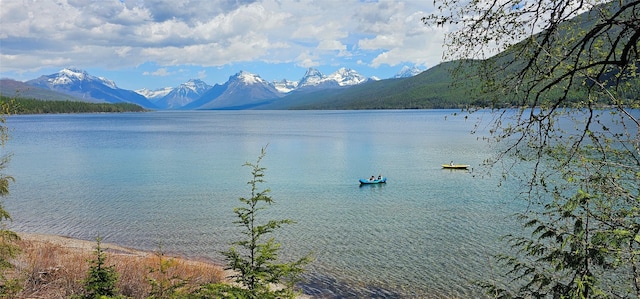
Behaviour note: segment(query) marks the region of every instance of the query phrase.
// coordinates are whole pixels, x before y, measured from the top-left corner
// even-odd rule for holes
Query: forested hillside
[[[444,63],[434,67],[416,76],[408,78],[377,81],[367,83],[345,89],[334,90],[330,92],[319,92],[314,94],[298,95],[292,95],[281,100],[291,109],[427,109],[450,108],[460,108],[472,105],[484,105],[484,101],[479,90],[479,80],[473,76],[477,61],[464,61]],[[459,70],[466,73],[468,80],[454,82],[452,74],[460,63],[464,67]]]
[[[114,104],[106,103],[91,103],[75,101],[45,101],[33,99],[19,98],[12,98],[4,96],[0,96],[0,103],[5,103],[10,102],[11,114],[37,114],[60,113],[98,113],[121,112],[141,112],[146,110],[138,105],[127,103],[118,103]]]
[[[536,67],[543,69],[552,69],[548,77],[531,88],[530,92],[534,92],[538,89],[544,89],[544,96],[534,99],[535,103],[526,103],[508,87],[518,85],[518,81],[510,81],[510,78],[519,78],[519,72],[527,62],[526,57],[532,56],[535,49],[528,47],[525,40],[485,60],[456,60],[442,63],[414,77],[402,79],[393,79],[371,82],[343,89],[325,90],[312,93],[295,93],[262,106],[261,109],[422,109],[484,107],[539,106],[561,97],[565,98],[564,105],[575,105],[579,107],[585,102],[596,103],[601,106],[613,105],[608,97],[596,98],[587,96],[592,80],[582,75],[569,83],[555,84],[552,78],[574,66],[568,65],[552,67],[555,60],[551,59]],[[598,78],[607,84],[617,86],[616,95],[622,99],[638,99],[640,95],[640,79],[632,74],[620,74],[613,71],[604,74],[605,78]],[[587,12],[561,24],[557,32],[558,38],[564,38],[568,40],[579,31],[592,28],[597,17],[594,12]],[[611,44],[603,42],[598,49],[604,52],[611,48]],[[551,53],[561,53],[563,49],[558,48],[547,50]],[[636,68],[632,71],[640,69],[640,62],[636,62]],[[610,9],[616,8],[609,3]]]
[[[399,109],[441,109],[475,107],[486,108],[501,108],[521,105],[518,99],[509,94],[502,94],[486,92],[488,83],[481,77],[478,69],[487,65],[499,65],[510,59],[511,53],[506,52],[485,61],[474,60],[446,62],[432,68],[416,76],[409,78],[375,81],[344,89],[325,90],[306,94],[293,94],[260,107],[260,109]],[[640,80],[636,77],[617,84],[626,88],[621,89],[621,98],[633,99],[640,97]],[[574,103],[586,100],[586,90],[578,88],[585,82],[575,82],[568,92],[568,103]],[[558,89],[547,94],[552,98],[558,96],[565,91]],[[602,105],[610,105],[607,98],[602,99],[590,99],[598,101]],[[507,68],[503,71],[508,72],[512,68]]]

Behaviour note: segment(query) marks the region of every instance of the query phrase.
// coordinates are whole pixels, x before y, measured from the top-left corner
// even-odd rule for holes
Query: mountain
[[[86,102],[133,103],[145,108],[158,109],[243,109],[259,106],[278,101],[281,97],[295,92],[302,93],[307,93],[325,89],[345,88],[376,80],[372,78],[367,78],[352,69],[342,68],[329,75],[325,75],[316,69],[310,67],[303,77],[298,81],[284,79],[280,81],[268,82],[264,80],[258,75],[243,71],[229,77],[228,81],[221,85],[211,86],[200,80],[191,80],[177,87],[167,87],[155,90],[141,89],[134,91],[121,89],[112,81],[105,78],[92,76],[85,71],[71,68],[65,68],[57,73],[40,77],[26,82],[31,89],[45,90],[62,94],[73,100]],[[38,96],[33,97],[38,99],[57,98],[50,96]]]
[[[409,67],[405,65],[394,77],[395,78],[406,78],[415,76],[419,74],[424,71],[420,69],[415,66],[411,67]]]
[[[527,41],[523,41],[485,60],[460,60],[443,62],[413,77],[390,79],[366,83],[339,90],[319,90],[304,95],[292,93],[278,100],[259,107],[259,109],[424,109],[479,107],[516,107],[522,105],[522,99],[506,93],[504,89],[486,89],[487,71],[491,71],[494,78],[513,78],[521,67],[525,67],[527,62],[525,54],[533,50],[526,46]],[[567,90],[564,86],[566,80],[553,87],[562,87],[541,91],[541,101],[564,97],[563,104],[583,102],[588,96],[584,85],[589,81],[577,75]],[[603,9],[599,8],[591,12],[586,12],[565,23],[559,25],[558,36],[575,34],[576,30],[588,30],[592,29]],[[631,75],[616,82],[617,86],[624,86],[617,91],[621,97],[628,99],[637,99],[640,94],[640,78]],[[621,40],[612,45],[605,42],[600,47],[604,51],[613,46],[621,48],[625,46],[624,39],[635,41],[631,35],[621,36]],[[535,67],[544,70],[553,66],[541,63]],[[609,105],[608,98],[593,99]],[[543,86],[558,77],[552,77],[547,81],[541,81]],[[539,91],[529,85],[525,85],[534,93]],[[617,75],[616,73],[606,73],[604,78]],[[561,70],[553,68],[557,72],[549,75],[557,76]],[[605,5],[621,5],[615,1]],[[488,66],[493,67],[489,70],[483,69]],[[533,38],[541,38],[539,33]],[[640,63],[635,64],[640,68]]]
[[[314,68],[309,68],[306,72],[304,76],[300,79],[298,84],[298,88],[301,88],[309,86],[315,86],[319,85],[323,82],[326,77],[318,70]]]
[[[298,84],[298,89],[313,87],[319,87],[323,88],[351,86],[360,84],[369,81],[370,79],[363,76],[353,69],[341,68],[335,72],[326,76],[316,69],[314,68],[309,68],[305,74],[300,80]]]
[[[74,97],[67,94],[62,93],[42,88],[29,85],[23,82],[10,79],[0,79],[0,94],[4,96],[11,97],[29,98],[34,99],[44,100],[67,101],[79,101],[80,99]]]
[[[459,108],[481,100],[481,94],[478,89],[479,85],[474,70],[480,61],[454,61],[440,64],[412,77],[375,81],[371,80],[364,83],[345,88],[316,90],[308,93],[300,93],[294,92],[278,100],[262,105],[257,109],[418,109]],[[470,71],[466,81],[456,85],[451,72],[462,63],[464,69]]]
[[[161,99],[168,94],[175,88],[173,87],[167,87],[158,89],[152,90],[150,90],[145,88],[134,91],[142,95],[148,99],[153,102],[157,101]]]
[[[177,109],[181,108],[198,99],[212,87],[204,82],[198,79],[192,79],[187,82],[182,84],[176,88],[173,89],[163,97],[158,100],[154,102],[159,108],[166,109]]]
[[[85,71],[81,70],[65,68],[57,73],[37,78],[26,82],[28,85],[51,90],[67,94],[88,102],[131,103],[139,105],[145,108],[156,108],[156,106],[143,96],[133,91],[118,88],[114,82],[104,78],[90,75]]]
[[[271,83],[278,92],[283,93],[288,93],[298,88],[300,82],[296,81],[292,81],[285,79],[284,79],[280,81],[274,81]]]
[[[345,68],[341,68],[333,73],[327,76],[327,80],[331,80],[337,82],[339,86],[349,86],[358,85],[363,83],[369,81],[369,79],[361,75],[354,70]]]
[[[245,71],[242,71],[230,77],[228,81],[222,85],[216,84],[205,93],[198,99],[182,107],[182,109],[245,109],[260,105],[269,100],[279,98],[283,95],[274,86],[259,76]]]
[[[520,56],[517,48],[522,44],[518,44],[485,60],[461,60],[444,62],[424,71],[404,66],[394,78],[382,80],[363,77],[353,70],[342,68],[327,76],[316,69],[310,67],[299,81],[284,80],[277,82],[267,82],[257,75],[242,71],[230,77],[227,83],[214,85],[195,100],[185,105],[180,109],[422,109],[478,107],[507,107],[520,105],[516,98],[496,92],[483,91],[486,73],[479,72],[483,66],[509,66],[494,72],[497,78],[509,78],[524,61],[512,61]],[[0,90],[3,94],[18,91],[20,96],[25,95],[25,90],[50,93],[44,96],[39,95],[33,98],[45,98],[53,94],[53,90],[82,98],[86,101],[132,102],[141,101],[143,108],[154,104],[139,94],[117,88],[114,82],[106,79],[93,77],[82,71],[65,68],[59,73],[28,81],[29,87],[20,86],[19,81],[3,81]],[[184,86],[153,91],[139,90],[163,108],[178,107],[197,94],[194,90],[197,82],[186,82]],[[586,13],[572,19],[568,24],[561,24],[559,35],[572,34],[575,28],[592,28],[596,18]],[[630,76],[619,81],[625,85],[620,96],[630,99],[638,99],[640,78]],[[577,77],[566,98],[571,101],[582,101],[585,97],[582,78]],[[161,103],[160,100],[175,91],[176,95]],[[606,73],[605,76],[617,76],[617,73]],[[555,98],[556,94],[545,94],[550,98]],[[564,92],[563,88],[552,92]],[[613,46],[605,44],[602,49]]]

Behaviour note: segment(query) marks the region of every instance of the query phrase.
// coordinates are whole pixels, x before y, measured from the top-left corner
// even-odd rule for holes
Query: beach
[[[96,240],[91,241],[72,238],[64,236],[20,232],[18,234],[22,241],[32,242],[47,243],[55,245],[74,251],[90,252],[94,251],[97,244]],[[137,250],[109,243],[101,243],[101,247],[108,253],[126,254],[143,257],[153,255],[153,252]]]
[[[93,262],[97,259],[96,252],[97,241],[82,240],[64,236],[19,232],[21,240],[17,242],[22,252],[12,259],[13,271],[7,271],[7,277],[17,279],[19,288],[12,298],[67,298],[84,293],[83,281],[87,276],[88,271]],[[128,298],[147,298],[152,290],[151,281],[164,286],[181,285],[179,289],[186,292],[195,291],[199,286],[211,283],[228,283],[229,272],[224,270],[222,266],[206,261],[166,255],[161,252],[142,251],[110,243],[99,243],[106,256],[105,266],[114,268],[118,275],[117,289]]]

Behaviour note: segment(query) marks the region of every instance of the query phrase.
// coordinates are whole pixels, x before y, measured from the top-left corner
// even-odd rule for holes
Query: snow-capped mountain
[[[401,67],[403,68],[393,77],[396,78],[405,78],[412,77],[421,73],[424,71],[415,66],[411,67],[405,66]]]
[[[242,71],[230,77],[228,81],[222,85],[215,85],[205,93],[197,100],[183,107],[185,109],[240,109],[249,108],[261,104],[268,100],[278,98],[283,95],[270,83],[259,76],[245,71]]]
[[[159,108],[168,109],[177,109],[182,107],[198,99],[212,87],[204,82],[198,79],[192,79],[187,82],[182,84],[176,88],[171,89],[169,93],[154,102]]]
[[[117,88],[116,84],[112,81],[101,77],[96,77],[88,74],[86,71],[72,68],[66,68],[61,70],[57,73],[46,76],[41,76],[40,78],[28,81],[30,85],[36,86],[46,87],[51,89],[56,88],[63,88],[86,83],[100,84],[113,89]]]
[[[364,77],[354,70],[345,68],[341,68],[335,72],[328,75],[323,74],[315,68],[309,68],[298,84],[298,88],[302,88],[312,86],[333,87],[350,86],[363,83],[369,80],[369,78]]]
[[[162,98],[168,94],[173,90],[174,90],[174,87],[167,87],[158,89],[152,90],[150,90],[146,88],[144,88],[134,91],[142,95],[153,102],[158,100]]]
[[[26,82],[27,84],[67,94],[89,102],[128,103],[136,104],[146,108],[155,108],[155,105],[143,96],[133,91],[118,88],[114,82],[105,78],[92,76],[85,71],[76,69],[66,68],[57,73],[40,77]]]
[[[136,90],[136,92],[144,96],[162,109],[178,109],[196,100],[212,87],[201,80],[197,79],[192,79],[187,82],[182,84],[177,87],[169,87],[153,90],[149,90],[145,88]]]
[[[337,82],[339,86],[348,86],[357,85],[365,82],[369,80],[369,79],[363,76],[356,71],[351,69],[344,68],[340,68],[340,69],[330,75],[326,76],[326,80],[333,81]]]
[[[284,79],[280,81],[273,81],[271,84],[281,93],[288,93],[298,88],[299,82],[297,81],[292,81],[285,79]]]
[[[71,68],[66,68],[57,73],[41,77],[25,82],[30,85],[64,93],[84,101],[117,103],[124,102],[137,104],[145,108],[156,109],[241,109],[255,107],[268,102],[272,102],[286,95],[299,90],[303,92],[315,91],[323,89],[345,87],[360,84],[374,79],[364,77],[354,70],[345,68],[341,68],[328,76],[323,74],[315,68],[309,68],[299,81],[284,80],[271,82],[262,79],[259,75],[244,71],[233,74],[225,84],[211,86],[200,80],[191,80],[176,87],[167,87],[155,90],[141,89],[134,91],[121,89],[112,81],[105,78],[92,76],[85,71]]]
[[[316,86],[321,84],[322,82],[326,77],[318,70],[314,68],[309,68],[306,72],[304,76],[300,79],[298,84],[298,88],[300,88],[308,86]]]

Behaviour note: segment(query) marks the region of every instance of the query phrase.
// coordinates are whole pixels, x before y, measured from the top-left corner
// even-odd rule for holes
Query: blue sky
[[[310,66],[328,75],[342,67],[351,68],[368,77],[390,78],[406,65],[427,69],[441,62],[443,50],[442,44],[447,28],[427,27],[419,20],[435,9],[432,0],[385,1],[359,0],[325,0],[319,1],[289,0],[3,0],[0,6],[0,77],[24,81],[51,74],[68,67],[83,69],[93,75],[113,80],[120,88],[130,89],[174,87],[191,79],[200,79],[211,85],[226,82],[230,76],[242,70],[257,74],[269,81],[285,79],[299,80]]]

